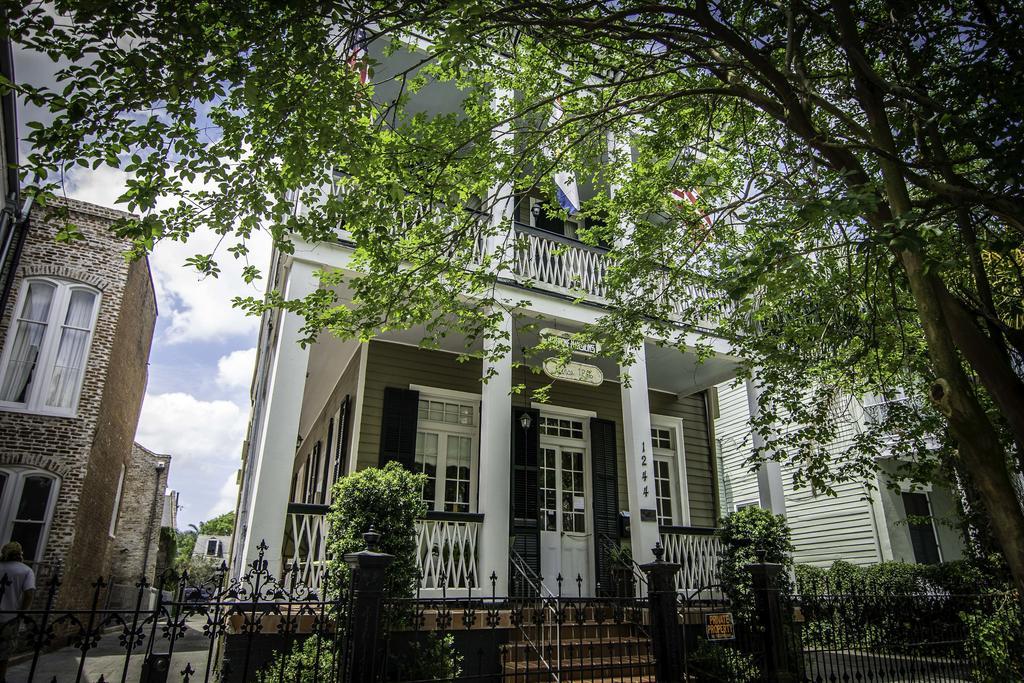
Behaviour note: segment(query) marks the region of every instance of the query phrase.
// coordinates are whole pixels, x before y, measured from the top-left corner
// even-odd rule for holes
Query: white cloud
[[[172,455],[171,473],[189,472],[222,470],[227,463],[237,468],[249,414],[233,401],[220,400],[206,401],[186,393],[176,392],[161,394],[146,394],[136,437],[137,441],[151,450]]]
[[[237,474],[232,472],[224,482],[220,489],[218,498],[215,504],[210,508],[204,519],[211,519],[227,512],[234,511],[236,506],[238,489],[237,483]]]
[[[168,322],[164,340],[170,343],[198,341],[218,341],[234,337],[250,336],[258,330],[260,320],[232,307],[231,302],[235,296],[261,296],[264,290],[264,280],[248,285],[242,280],[242,269],[250,263],[265,271],[270,262],[271,240],[265,232],[257,231],[247,243],[250,250],[247,260],[237,259],[224,248],[231,243],[218,245],[222,238],[210,230],[193,234],[186,243],[167,241],[159,242],[150,257],[160,313]],[[127,174],[119,170],[102,167],[94,171],[77,171],[68,177],[68,195],[76,199],[123,210],[125,206],[115,204],[116,200],[124,191]],[[187,258],[196,254],[213,252],[216,248],[220,271],[219,277],[203,277],[193,269],[184,265]],[[177,200],[164,200],[159,203],[160,208],[173,207]]]
[[[222,387],[228,389],[246,389],[250,386],[256,357],[256,347],[245,349],[239,349],[219,358],[217,365],[217,373],[216,382]]]

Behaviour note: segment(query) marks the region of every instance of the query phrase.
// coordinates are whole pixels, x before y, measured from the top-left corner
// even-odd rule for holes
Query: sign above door
[[[593,386],[600,386],[604,379],[603,373],[599,367],[593,365],[572,361],[562,363],[556,358],[550,358],[543,361],[542,367],[545,374],[552,379],[562,380],[575,383]]]
[[[589,357],[600,355],[602,349],[600,343],[592,340],[583,340],[575,338],[572,333],[551,328],[544,328],[539,331],[542,341],[551,341],[560,346],[566,347],[573,353]]]

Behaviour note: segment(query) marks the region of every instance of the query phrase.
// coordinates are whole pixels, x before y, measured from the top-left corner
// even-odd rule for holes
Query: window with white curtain
[[[77,283],[46,278],[31,278],[23,281],[0,364],[0,408],[71,416],[75,413],[99,303],[99,293],[93,289]]]
[[[43,554],[59,486],[59,479],[54,475],[41,469],[24,467],[0,467],[0,545],[15,540],[22,545],[26,562],[32,563],[40,560]]]

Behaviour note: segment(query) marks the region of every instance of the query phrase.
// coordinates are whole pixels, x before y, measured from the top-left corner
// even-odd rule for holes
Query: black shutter
[[[338,431],[336,446],[335,457],[334,481],[337,481],[346,471],[346,458],[347,450],[346,446],[348,438],[349,424],[349,416],[350,396],[347,394],[341,404],[337,429]]]
[[[513,407],[512,426],[511,520],[512,548],[522,556],[528,566],[536,573],[540,573],[538,457],[539,449],[539,411],[533,409]],[[524,415],[529,417],[529,427],[524,429],[522,423]]]
[[[922,564],[938,564],[940,559],[933,525],[931,521],[931,512],[927,494],[915,492],[903,492],[902,497],[906,513],[908,517],[930,518],[928,522],[922,523],[909,522],[908,525],[915,561]]]
[[[593,499],[592,504],[594,528],[595,575],[602,594],[614,594],[614,583],[606,547],[609,543],[618,544],[619,534],[618,516],[619,512],[617,476],[616,425],[614,421],[591,418],[590,423],[592,460],[591,464]]]
[[[383,467],[394,459],[410,470],[414,467],[419,394],[417,391],[391,387],[385,387],[382,408],[381,435],[379,465]]]
[[[538,491],[539,411],[526,408],[514,408],[512,426],[512,490],[511,499],[513,525],[536,526],[538,521],[539,507]],[[529,416],[530,426],[526,429],[522,428],[523,415]]]

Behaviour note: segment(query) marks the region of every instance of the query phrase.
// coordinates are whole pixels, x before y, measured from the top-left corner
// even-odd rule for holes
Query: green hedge
[[[966,653],[972,666],[972,680],[987,683],[1024,681],[1024,640],[1020,602],[1002,574],[998,557],[927,565],[891,561],[863,567],[839,560],[828,569],[805,565],[795,566],[797,587],[804,614],[803,643],[828,648],[853,648],[879,652],[961,657]]]

